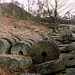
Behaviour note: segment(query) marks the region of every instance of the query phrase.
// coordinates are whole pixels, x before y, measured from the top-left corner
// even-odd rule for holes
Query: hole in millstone
[[[67,72],[62,72],[62,74],[65,74]]]
[[[47,56],[47,53],[46,52],[42,52],[42,56],[45,57]]]
[[[69,58],[69,60],[73,60],[75,58]]]
[[[23,52],[21,51],[18,52],[20,53],[18,54],[23,55]]]

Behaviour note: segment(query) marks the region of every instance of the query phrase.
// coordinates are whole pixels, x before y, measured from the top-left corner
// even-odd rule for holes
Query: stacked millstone
[[[12,37],[8,37],[0,39],[0,53],[5,52],[3,51],[7,51],[7,53],[10,53],[11,47],[16,43],[22,40],[22,39],[19,38],[19,36],[15,37],[17,36],[14,37],[10,38]]]
[[[59,33],[62,38],[61,42],[64,43],[70,43],[71,41],[70,40],[73,36],[72,37],[72,33],[69,27],[70,26],[60,26],[62,27],[58,28]]]
[[[75,32],[75,27],[72,27],[71,30],[74,34]]]
[[[11,69],[15,72],[16,72],[20,73],[22,68],[22,70],[27,70],[32,64],[32,58],[30,57],[26,57],[18,55],[0,55],[0,67],[4,68],[8,68],[10,70]]]
[[[6,38],[2,38],[2,39],[0,39],[0,53],[6,52],[5,53],[8,53],[4,55],[4,54],[2,54],[0,55],[0,67],[2,67],[2,68],[8,68],[8,69],[12,69],[14,72],[20,73],[21,72],[21,70],[24,70],[24,71],[30,68],[29,68],[32,65],[32,58],[30,57],[21,56],[21,55],[10,55],[11,54],[11,48],[12,48],[12,46],[16,43],[18,43],[20,41],[24,40],[21,38],[21,36],[16,35],[14,37],[6,37]],[[7,54],[9,54],[8,56]]]
[[[38,35],[34,35],[36,36],[33,36],[25,40],[19,42],[13,45],[13,47],[11,49],[11,53],[14,54],[18,54],[16,55],[21,54],[25,56],[29,56],[32,57],[33,63],[33,64],[37,64],[34,69],[34,71],[36,74],[47,74],[50,73],[48,74],[55,72],[61,71],[61,70],[65,69],[65,66],[62,59],[59,59],[60,53],[60,51],[58,45],[53,41],[51,40],[53,39],[49,40],[51,39],[47,40],[49,39],[45,40],[47,39],[44,40],[42,36]],[[29,71],[33,72],[32,70]]]
[[[52,41],[48,40],[50,41],[44,40],[43,40],[42,36],[38,35],[33,36],[31,37],[26,40],[21,41],[15,44],[11,49],[11,53],[14,54],[21,54],[25,56],[31,56],[33,58],[33,62],[39,64],[37,63],[42,63],[48,61],[58,59],[60,55],[59,47]]]

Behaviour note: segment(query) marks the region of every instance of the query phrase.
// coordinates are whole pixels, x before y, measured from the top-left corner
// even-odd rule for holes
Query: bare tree
[[[57,25],[57,19],[60,13],[64,13],[65,10],[65,14],[62,16],[64,16],[73,9],[74,4],[70,4],[66,3],[69,1],[65,0],[54,0],[54,3],[52,3],[48,0],[46,0],[48,10],[49,14],[49,17],[51,15],[49,9],[50,11],[50,7],[52,9],[54,14],[53,13],[54,17],[54,24],[53,29],[54,33]]]
[[[2,5],[1,3],[0,6],[0,12],[1,20],[1,24],[3,24],[3,20],[2,17],[3,19],[2,9]],[[1,0],[0,0],[0,4],[1,2]]]
[[[38,4],[37,2],[38,7],[37,14],[39,20],[39,24],[41,20],[41,16],[44,4],[43,5],[42,1],[38,0]]]
[[[13,16],[13,22],[15,26],[15,6],[14,6],[12,10],[11,8]],[[11,0],[10,4],[11,3],[15,5],[15,1],[16,0]]]

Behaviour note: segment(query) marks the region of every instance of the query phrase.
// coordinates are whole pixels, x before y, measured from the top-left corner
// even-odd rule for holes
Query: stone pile
[[[72,41],[74,40],[69,28],[70,27],[64,27],[63,26],[62,31],[64,30],[67,32],[61,36],[61,40],[55,38],[55,40],[50,38],[51,37],[44,37],[40,35],[35,35],[30,37],[26,39],[21,38],[21,36],[15,35],[14,37],[8,38],[10,37],[0,39],[0,66],[6,68],[11,69],[15,72],[18,72],[19,75],[70,75],[73,71],[73,75],[74,75],[75,71],[75,62],[74,64],[75,60],[75,44],[71,44]],[[27,73],[20,74],[20,71],[21,67],[24,71],[25,69]],[[67,53],[69,54],[70,52],[70,55],[66,57],[65,54],[61,59],[61,55],[63,55],[63,53]],[[7,55],[3,55],[4,51],[6,54]],[[66,41],[65,43],[60,41]],[[69,32],[66,31],[66,30],[67,28]],[[66,38],[67,38],[66,40],[62,40]],[[58,29],[61,30],[61,28]],[[61,44],[62,42],[62,45],[59,45]],[[35,65],[34,66],[34,67],[31,66]],[[64,32],[60,32],[62,33]],[[58,42],[59,44],[57,44]]]
[[[60,58],[62,58],[63,61],[64,63],[66,68],[64,70],[54,74],[54,75],[75,75],[75,43],[74,43],[75,42],[75,37],[73,37],[73,35],[72,35],[73,33],[71,32],[70,28],[69,28],[65,30],[65,29],[63,29],[63,33],[65,33],[66,36],[63,35],[63,36],[61,36],[61,40],[59,39],[55,41],[59,41],[61,44],[59,45],[59,48],[60,48]],[[60,32],[63,27],[61,27]],[[66,31],[68,32],[66,33]],[[63,42],[61,42],[62,40]],[[65,27],[65,26],[64,26]],[[61,34],[61,33],[60,34]],[[70,34],[70,35],[69,34]],[[63,38],[63,39],[62,39]],[[59,40],[60,40],[60,41]],[[62,44],[62,45],[61,45]]]
[[[25,69],[29,68],[29,65],[30,67],[33,61],[33,64],[38,64],[38,65],[46,62],[59,59],[60,53],[59,47],[51,40],[50,39],[48,40],[46,39],[45,41],[42,36],[38,35],[33,35],[35,36],[29,37],[29,38],[25,40],[23,38],[23,40],[18,37],[18,36],[12,38],[8,38],[10,37],[0,39],[0,45],[1,43],[0,48],[0,53],[6,52],[6,54],[13,54],[11,55],[5,55],[7,56],[1,55],[0,58],[1,59],[0,63],[3,63],[1,64],[0,65],[4,65],[0,67],[5,67],[5,62],[7,62],[6,68],[7,66],[9,69],[10,65],[12,69],[13,66],[11,65],[15,64],[15,67],[14,67],[13,71],[18,71],[19,73],[19,66],[20,65]],[[18,66],[16,63],[20,63],[19,64]],[[24,56],[22,57],[18,57],[21,56],[19,55]],[[16,54],[17,56],[17,57],[15,56]],[[23,57],[25,57],[24,59]],[[3,57],[3,61],[2,59]]]

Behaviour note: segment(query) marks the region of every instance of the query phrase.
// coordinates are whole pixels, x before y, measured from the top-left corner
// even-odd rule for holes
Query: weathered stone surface
[[[58,73],[54,75],[75,75],[75,68],[68,68],[70,69],[65,69],[65,70],[59,73]]]
[[[27,39],[33,40],[35,42],[43,40],[43,37],[39,35],[35,35]]]
[[[18,56],[12,55],[0,55],[0,67],[11,69],[15,72],[19,72],[21,67],[24,69],[28,69],[31,65],[32,64],[32,60],[31,57],[27,57],[16,55]]]
[[[36,43],[30,48],[30,53],[31,51],[30,55],[33,59],[33,62],[36,63],[42,63],[47,61],[54,60],[58,59],[60,55],[60,51],[58,46],[52,41],[40,41]]]
[[[47,61],[58,59],[60,55],[59,47],[52,41],[41,41],[34,43],[29,40],[30,41],[21,41],[13,46],[11,49],[11,53],[14,54],[20,54],[20,53],[25,56],[28,55],[32,57],[33,57],[33,61],[36,63],[41,63]],[[31,42],[31,43],[30,44],[30,42]],[[31,44],[32,43],[34,44]]]
[[[35,32],[39,32],[41,30],[39,28],[35,28],[34,30]]]
[[[64,26],[59,28],[58,27],[59,34],[62,38],[62,39],[61,43],[65,43],[64,44],[72,42],[70,40],[70,39],[72,36],[73,38],[72,33],[69,27],[68,26]]]
[[[72,27],[71,30],[74,34],[75,32],[75,27]]]
[[[63,58],[64,63],[66,67],[75,67],[75,55],[71,56],[70,56]]]
[[[10,44],[4,39],[0,39],[0,53],[5,52],[3,51],[9,50],[10,46]]]
[[[42,75],[40,74],[36,74],[30,73],[26,73],[24,74],[19,74],[22,75]]]
[[[15,37],[20,41],[24,40],[21,36],[16,34],[14,37]]]
[[[34,41],[30,40],[31,39],[27,39],[23,41],[28,42],[32,45],[34,44]]]
[[[16,43],[19,42],[19,41],[20,40],[15,37],[12,38],[14,39]]]
[[[12,45],[16,42],[15,41],[13,38],[8,37],[4,38],[2,38],[9,42],[10,45]]]
[[[65,25],[61,26],[57,29],[70,29],[70,27]]]
[[[11,50],[11,53],[14,54],[19,54],[20,53],[25,56],[27,55],[33,57],[33,61],[36,63],[41,63],[52,60],[58,59],[60,55],[60,51],[59,48],[56,43],[51,40],[50,42],[50,40],[46,41],[48,40],[44,40],[43,41],[42,36],[36,35],[36,38],[35,36],[31,36],[33,37],[26,39],[28,40],[21,41],[13,46]]]
[[[38,40],[39,42],[42,37],[43,36],[38,35],[34,35],[36,36],[33,36],[29,38],[26,40],[21,41],[15,44],[11,49],[11,53],[14,54],[19,54],[21,51],[22,55],[26,56],[24,55],[29,55],[30,53],[30,49],[34,43],[35,44]]]
[[[61,51],[66,53],[75,52],[75,44],[70,44],[66,46],[66,47]]]
[[[70,40],[71,42],[75,42],[75,37],[71,37]]]
[[[31,44],[27,42],[21,41],[17,43],[11,48],[11,53],[14,54],[18,54],[16,55],[21,54],[25,56],[27,55],[27,52],[26,52],[29,48],[30,46],[31,48]]]
[[[60,71],[64,69],[65,69],[65,67],[64,63],[62,59],[58,59],[58,60],[49,61],[44,63],[39,64],[35,66],[35,72],[37,73],[44,74],[48,74]]]

